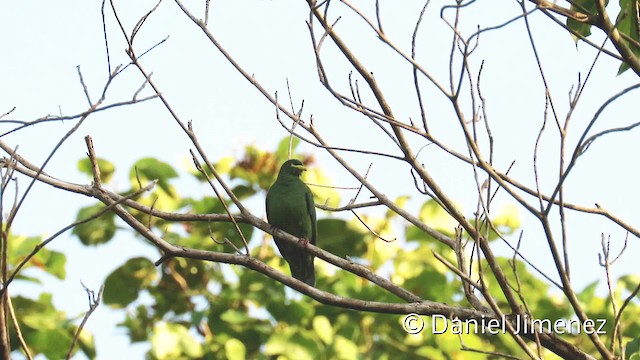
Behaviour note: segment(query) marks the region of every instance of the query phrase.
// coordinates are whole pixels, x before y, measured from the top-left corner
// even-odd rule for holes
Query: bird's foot
[[[299,238],[298,242],[299,242],[300,244],[301,242],[304,247],[307,247],[309,243],[309,240],[308,240],[304,238]]]

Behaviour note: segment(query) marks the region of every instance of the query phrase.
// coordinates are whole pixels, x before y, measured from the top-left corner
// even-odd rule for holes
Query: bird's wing
[[[305,194],[306,202],[306,209],[307,213],[310,217],[312,229],[310,242],[314,245],[316,245],[317,235],[316,213],[313,195],[309,188],[305,186],[306,190]]]

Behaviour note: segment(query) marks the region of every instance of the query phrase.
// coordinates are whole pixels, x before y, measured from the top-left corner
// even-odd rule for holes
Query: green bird
[[[292,159],[285,162],[281,167],[276,180],[268,191],[266,198],[266,209],[268,222],[274,227],[300,238],[301,241],[315,245],[317,238],[316,214],[312,192],[299,177],[306,169],[301,161],[296,159]],[[275,242],[280,252],[289,265],[293,277],[306,283],[311,286],[315,286],[314,256],[301,249],[296,244],[291,244],[274,235]]]

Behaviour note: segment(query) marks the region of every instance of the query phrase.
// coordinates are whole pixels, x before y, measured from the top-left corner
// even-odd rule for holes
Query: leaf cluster
[[[126,328],[133,342],[148,341],[152,345],[148,357],[158,359],[202,358],[268,358],[276,355],[291,359],[340,358],[412,358],[447,359],[459,357],[472,358],[476,355],[461,350],[461,338],[449,332],[439,336],[409,335],[402,330],[399,316],[356,312],[322,305],[308,298],[287,291],[283,285],[245,268],[181,258],[172,259],[156,269],[151,259],[138,257],[127,260],[106,279],[104,301],[112,307],[126,309],[126,320],[120,325]],[[318,222],[321,248],[361,264],[378,273],[388,273],[394,282],[423,298],[444,303],[467,306],[460,282],[433,254],[434,250],[455,262],[454,253],[412,225],[399,220],[394,213],[388,212],[382,217],[364,215],[360,217],[369,230],[360,221],[325,212]],[[265,192],[275,179],[278,165],[288,158],[288,139],[284,139],[273,153],[249,146],[241,159],[224,158],[214,165],[227,178],[237,196],[248,203],[255,199],[261,202]],[[143,159],[131,169],[132,191],[148,180],[157,179],[164,185],[138,201],[163,211],[203,213],[225,213],[220,199],[214,197],[182,198],[171,182],[178,173],[167,164],[153,159]],[[235,252],[229,243],[240,246],[241,241],[234,227],[228,222],[203,222],[173,223],[137,212],[137,216],[162,233],[164,238],[177,245],[217,251]],[[524,263],[505,258],[499,260],[502,268],[509,269],[509,281],[527,296],[528,305],[538,317],[557,319],[570,316],[570,307],[560,298],[552,295],[548,285],[532,275]],[[376,301],[397,302],[397,298],[384,290],[344,270],[316,261],[319,288],[340,296]],[[258,233],[250,226],[241,224],[241,229],[250,242],[251,255],[285,273],[289,270],[267,236]],[[116,225],[111,214],[87,223],[86,231],[74,232],[87,246],[103,243],[113,238]],[[419,218],[442,232],[454,236],[456,223],[434,200],[429,200],[420,207]],[[517,210],[506,206],[492,221],[493,227],[480,223],[479,230],[487,232],[492,241],[513,233],[519,226]],[[462,337],[465,346],[514,353],[520,351],[510,337],[469,334]],[[494,280],[489,275],[486,280],[496,299],[503,299]],[[313,187],[317,202],[328,193],[332,199],[339,199],[338,191],[329,187],[321,197]],[[297,156],[310,166],[314,161],[312,156]],[[316,179],[326,179],[321,170],[314,169]],[[405,207],[409,198],[403,197],[395,201]],[[98,209],[80,210],[79,218]],[[204,183],[205,178],[194,170],[191,174]],[[396,240],[388,243],[372,233]],[[596,302],[599,298],[591,293],[589,298]]]

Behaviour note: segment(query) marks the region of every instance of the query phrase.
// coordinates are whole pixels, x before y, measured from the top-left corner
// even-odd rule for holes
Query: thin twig
[[[97,157],[96,156],[92,138],[89,135],[85,136],[85,141],[88,151],[88,155],[92,168],[93,177],[94,181],[94,186],[99,187],[101,186],[101,175]]]
[[[66,359],[70,359],[73,353],[74,348],[85,325],[91,315],[97,308],[100,304],[104,289],[104,283],[100,288],[96,295],[93,291],[89,289],[81,282],[82,286],[87,293],[89,300],[89,310],[85,314],[81,322],[81,323],[76,331],[68,352],[66,358]]]
[[[6,296],[7,306],[9,310],[9,314],[11,318],[13,326],[17,336],[19,344],[23,351],[27,359],[34,360],[31,354],[27,343],[24,338],[17,318],[15,312],[11,298],[7,292]]]
[[[396,241],[397,239],[398,238],[389,239],[391,240],[387,239],[384,238],[374,230],[369,227],[363,219],[352,209],[351,211],[352,213],[365,228],[372,234],[379,239],[387,243]]]
[[[434,251],[431,252],[437,260],[438,260],[449,269],[468,284],[473,287],[479,290],[483,290],[479,284],[457,268],[457,267],[452,264],[440,254]]]
[[[198,171],[203,174],[207,181],[219,200],[225,211],[229,216],[234,226],[236,231],[240,236],[245,248],[245,255],[249,256],[250,252],[248,246],[248,242],[238,224],[235,220],[230,210],[208,174],[203,168],[197,159],[194,152],[190,150],[191,156],[192,154],[192,159]],[[189,123],[189,127],[191,127],[191,123]]]

